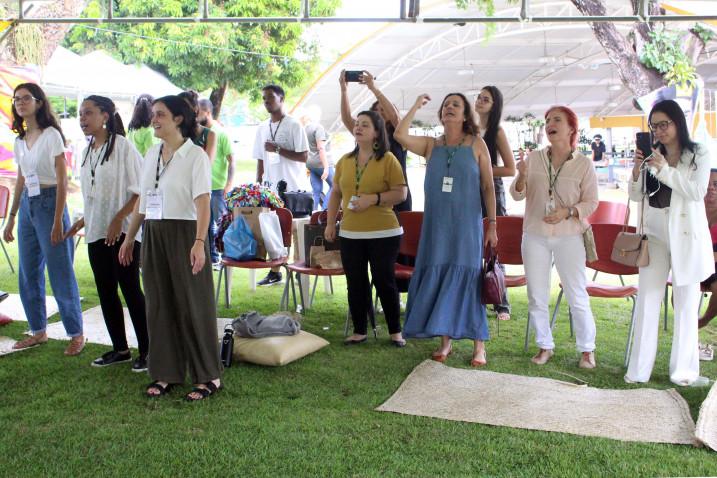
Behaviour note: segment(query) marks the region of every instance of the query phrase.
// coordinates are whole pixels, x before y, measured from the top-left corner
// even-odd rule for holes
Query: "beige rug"
[[[14,349],[12,348],[17,341],[9,337],[0,336],[0,357],[12,353],[19,352],[25,350],[30,350],[28,349]]]
[[[19,294],[10,294],[9,297],[0,303],[0,313],[4,314],[16,321],[23,321],[27,322],[27,318],[24,311]],[[59,309],[56,301],[53,296],[46,296],[46,312],[48,318],[57,313]]]
[[[674,390],[637,389],[633,390],[605,390],[576,385],[556,380],[490,372],[451,368],[428,359],[416,367],[391,398],[376,410],[509,427],[558,432],[639,442],[693,444],[695,428],[686,401]]]
[[[707,397],[701,406],[695,432],[698,441],[707,446],[713,450],[717,451],[717,384],[714,383]]]
[[[100,306],[96,306],[83,312],[83,331],[88,343],[108,345],[112,345],[104,320],[103,314]],[[124,307],[125,329],[128,345],[132,348],[138,348],[137,340],[128,310]],[[66,334],[63,324],[59,322],[48,325],[47,330],[48,337],[52,339],[63,340],[69,340]],[[231,323],[231,319],[218,319],[218,337],[223,337],[224,324]]]

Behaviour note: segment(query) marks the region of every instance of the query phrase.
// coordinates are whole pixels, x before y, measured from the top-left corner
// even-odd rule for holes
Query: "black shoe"
[[[355,345],[363,344],[363,343],[367,342],[368,338],[368,336],[367,336],[360,339],[348,339],[344,340],[343,344],[348,346]]]
[[[94,360],[91,365],[95,367],[104,367],[117,364],[131,361],[131,354],[128,352],[122,354],[117,352],[113,350],[106,353],[101,356],[101,357]]]
[[[147,359],[143,357],[139,357],[133,362],[132,367],[132,372],[140,373],[141,372],[146,372],[147,370]]]
[[[4,291],[0,291],[0,303],[9,297],[9,293],[8,293]]]
[[[270,271],[265,278],[258,282],[258,286],[268,286],[276,284],[282,282],[282,274],[279,272]]]

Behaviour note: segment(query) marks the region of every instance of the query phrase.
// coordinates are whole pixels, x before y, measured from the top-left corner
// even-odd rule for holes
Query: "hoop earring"
[[[379,144],[378,142],[374,142],[373,146],[373,150],[376,151],[380,150],[379,149]]]

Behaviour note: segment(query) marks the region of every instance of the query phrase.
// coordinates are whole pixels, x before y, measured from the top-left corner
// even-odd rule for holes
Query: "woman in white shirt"
[[[588,226],[586,219],[598,206],[597,180],[591,160],[577,151],[578,119],[572,110],[564,106],[553,106],[545,114],[545,128],[550,146],[530,153],[526,159],[517,163],[518,175],[509,188],[514,200],[526,200],[523,224],[522,253],[527,282],[529,322],[536,329],[536,342],[540,351],[530,360],[537,365],[544,365],[553,356],[555,345],[553,338],[548,310],[550,297],[551,271],[554,262],[573,317],[577,349],[580,354],[579,368],[595,369],[595,348],[596,328],[586,288],[586,253],[582,234]]]
[[[134,255],[134,239],[144,219],[141,253],[149,333],[149,351],[148,372],[153,381],[146,389],[147,396],[156,397],[166,394],[174,384],[182,384],[188,371],[195,388],[185,397],[190,401],[202,400],[218,391],[221,386],[216,314],[211,263],[206,260],[210,247],[206,242],[209,219],[209,208],[211,185],[211,167],[207,154],[190,139],[196,127],[196,116],[186,101],[178,96],[165,96],[154,101],[152,126],[161,143],[150,148],[145,157],[140,180],[140,200],[119,253],[120,263],[130,265]]]
[[[6,243],[14,240],[15,217],[18,213],[19,288],[24,310],[33,335],[16,343],[13,348],[20,349],[36,346],[47,342],[46,328],[47,324],[45,296],[45,264],[47,266],[51,287],[57,302],[64,327],[71,339],[64,355],[76,356],[84,349],[84,342],[79,292],[73,268],[74,245],[72,240],[64,237],[64,230],[71,226],[66,206],[67,178],[64,150],[64,138],[51,110],[45,94],[38,85],[31,83],[22,83],[15,88],[12,102],[13,129],[18,135],[13,149],[18,165],[18,172],[10,214],[3,233]]]
[[[138,342],[139,355],[132,364],[132,372],[145,372],[148,347],[145,301],[139,278],[139,241],[134,242],[134,260],[126,267],[119,264],[118,253],[129,225],[129,217],[138,199],[141,157],[134,145],[126,138],[123,123],[111,99],[101,96],[91,95],[82,102],[79,113],[80,125],[84,133],[92,139],[82,154],[81,179],[84,207],[84,217],[78,220],[67,233],[65,237],[70,237],[84,227],[89,259],[95,280],[103,316],[114,348],[92,362],[93,366],[102,367],[131,361],[132,357],[128,346],[125,330],[123,307],[117,290],[119,284],[126,302]]]
[[[665,100],[654,105],[647,119],[656,145],[649,156],[645,158],[642,151],[636,149],[634,166],[629,190],[630,200],[641,201],[645,233],[648,238],[649,265],[640,268],[635,315],[636,322],[632,348],[625,380],[629,383],[649,381],[656,356],[660,309],[665,285],[671,270],[672,277],[674,306],[674,329],[669,367],[670,382],[683,386],[703,386],[709,384],[709,380],[699,375],[699,358],[697,325],[700,283],[714,272],[712,248],[704,202],[710,174],[710,154],[706,147],[691,141],[684,113],[674,100]]]

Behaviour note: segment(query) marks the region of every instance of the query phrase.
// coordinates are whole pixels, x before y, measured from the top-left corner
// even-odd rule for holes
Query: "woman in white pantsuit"
[[[674,329],[669,371],[671,381],[678,385],[705,385],[709,381],[699,375],[698,334],[697,325],[700,283],[714,272],[711,242],[703,200],[707,190],[710,171],[710,158],[706,147],[693,142],[690,138],[684,114],[677,103],[669,99],[656,104],[650,112],[649,123],[657,146],[646,160],[640,151],[636,152],[629,193],[632,201],[644,201],[644,228],[648,237],[649,265],[640,269],[636,314],[636,324],[631,355],[625,381],[629,383],[649,381],[656,355],[660,307],[668,274],[672,271],[674,321]]]
[[[529,321],[536,331],[536,342],[540,351],[530,360],[537,365],[543,365],[553,356],[555,346],[549,319],[550,279],[553,261],[557,269],[572,315],[576,333],[576,346],[580,355],[579,368],[595,368],[595,351],[596,328],[586,289],[585,251],[582,234],[588,226],[586,219],[598,206],[597,178],[591,160],[575,150],[578,136],[578,119],[573,111],[563,106],[554,106],[545,113],[545,127],[550,147],[532,152],[517,164],[518,175],[511,185],[510,192],[515,200],[526,200],[523,224],[522,254],[527,281]]]

